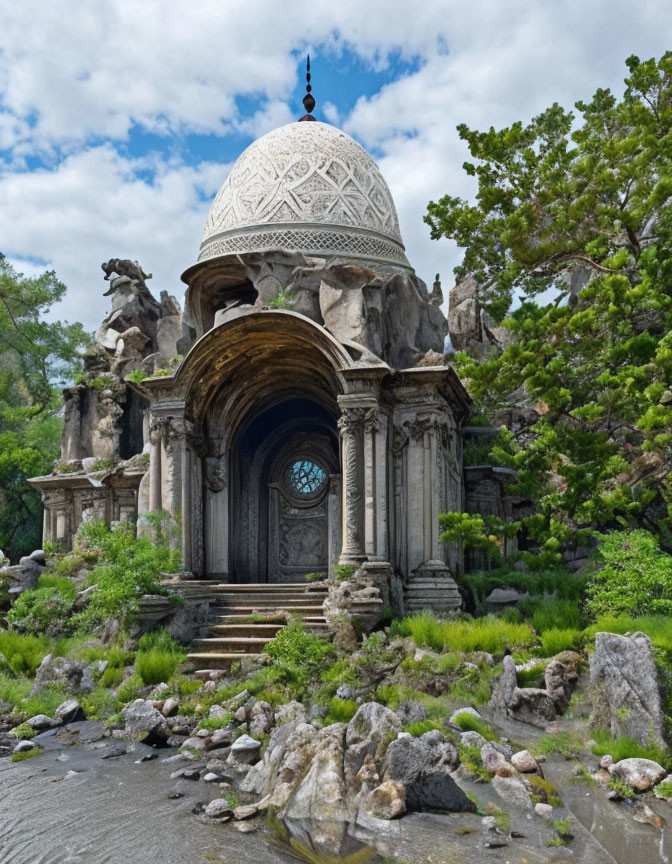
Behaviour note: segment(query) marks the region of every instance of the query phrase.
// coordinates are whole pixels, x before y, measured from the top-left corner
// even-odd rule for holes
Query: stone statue
[[[152,274],[146,274],[138,262],[127,259],[112,258],[107,262],[100,265],[105,274],[104,279],[112,282],[110,289],[106,292],[104,296],[112,294],[116,288],[115,284],[117,277],[127,277],[129,280],[144,284],[146,280],[152,278]],[[116,278],[113,274],[117,274]]]
[[[430,296],[430,301],[433,305],[437,306],[441,306],[443,302],[443,295],[441,283],[440,279],[440,275],[441,274],[437,273],[433,285],[432,292]]]

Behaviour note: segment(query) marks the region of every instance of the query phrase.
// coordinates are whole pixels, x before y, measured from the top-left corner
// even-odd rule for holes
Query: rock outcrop
[[[666,746],[663,738],[663,712],[659,682],[650,639],[645,634],[639,633],[628,636],[600,632],[595,635],[595,652],[590,657],[590,681],[593,693],[592,723],[606,726],[614,737],[629,736],[643,743],[654,743],[660,746]]]
[[[549,662],[545,671],[545,688],[518,687],[515,661],[510,655],[503,658],[503,672],[493,685],[490,705],[494,711],[532,725],[544,727],[565,712],[578,681],[577,664],[580,658],[576,653],[567,651],[558,655]]]

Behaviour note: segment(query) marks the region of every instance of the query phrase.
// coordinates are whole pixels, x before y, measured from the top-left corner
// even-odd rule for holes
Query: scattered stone
[[[522,750],[512,755],[511,759],[511,763],[516,770],[522,773],[532,773],[538,771],[538,765],[536,760],[529,750]]]
[[[70,699],[60,704],[54,713],[54,721],[64,724],[67,724],[84,718],[84,714],[79,702],[75,699]]]
[[[302,703],[292,700],[292,701],[279,707],[275,714],[275,722],[278,726],[290,723],[305,723],[307,719],[306,710]]]
[[[466,714],[474,717],[478,719],[478,720],[482,720],[481,716],[477,710],[471,706],[465,706],[464,708],[460,708],[453,712],[450,718],[449,722],[455,724],[457,718],[461,715]]]
[[[611,765],[608,770],[610,774],[625,781],[633,789],[640,792],[646,792],[662,780],[668,774],[659,764],[652,760],[641,758],[628,758]]]
[[[212,733],[207,749],[211,750],[230,746],[233,740],[233,730],[225,728],[226,729],[219,729]]]
[[[79,688],[82,679],[83,665],[77,661],[55,656],[48,653],[41,662],[36,673],[31,695],[36,695],[45,685],[54,685],[69,692],[76,692]]]
[[[169,800],[178,800],[184,797],[185,793],[181,791],[177,790],[172,790],[168,795]]]
[[[473,731],[468,731],[460,734],[460,743],[465,746],[478,747],[479,751],[484,745],[488,743],[486,739],[480,733]]]
[[[226,799],[218,798],[210,802],[205,808],[204,813],[210,818],[220,818],[233,815],[233,811],[229,803]]]
[[[40,731],[51,728],[54,725],[51,718],[44,714],[39,714],[30,718],[26,721],[28,725],[36,731]]]
[[[176,716],[179,706],[180,702],[179,698],[175,696],[171,696],[166,699],[161,710],[161,712],[165,718]]]
[[[518,772],[499,750],[494,747],[492,742],[486,742],[481,748],[481,758],[484,768],[489,772],[497,775],[501,777],[507,777],[516,776]]]
[[[247,820],[258,815],[259,811],[256,804],[244,805],[236,807],[233,811],[233,818],[237,821]]]
[[[185,740],[182,745],[183,747],[188,748],[199,751],[204,752],[206,748],[206,743],[203,737],[201,737],[197,736],[193,736]]]
[[[527,789],[524,783],[518,777],[504,777],[495,775],[492,780],[492,786],[500,797],[508,804],[513,804],[520,807],[528,809],[532,807],[532,803]]]
[[[600,769],[608,770],[614,763],[614,759],[611,755],[607,754],[602,757],[599,764]]]
[[[238,738],[232,743],[228,759],[229,763],[236,762],[240,764],[251,765],[258,761],[261,747],[261,742],[245,734]]]
[[[641,801],[636,804],[633,814],[634,820],[640,823],[649,824],[658,829],[661,830],[667,822],[657,813],[651,809],[648,805]]]
[[[167,726],[165,717],[155,708],[143,699],[137,699],[124,710],[125,721],[124,734],[135,740],[143,740],[147,744],[165,742],[167,735]]]
[[[416,700],[407,700],[400,704],[396,711],[397,715],[404,726],[413,723],[421,722],[427,719],[427,710],[424,704]]]
[[[257,831],[257,827],[252,823],[248,821],[243,821],[241,822],[234,822],[234,828],[241,833],[253,833]]]
[[[220,775],[214,772],[210,771],[203,776],[204,782],[216,782],[220,780]]]
[[[553,818],[553,810],[554,809],[551,805],[544,803],[536,803],[534,809],[536,814],[547,821]]]
[[[369,702],[360,706],[355,714],[348,724],[345,741],[347,749],[345,756],[344,774],[347,787],[351,785],[355,776],[362,766],[367,755],[371,755],[376,762],[381,759],[391,736],[396,736],[401,730],[401,721],[394,712],[379,703]]]
[[[544,673],[545,688],[555,704],[556,711],[561,714],[567,710],[570,700],[578,681],[578,668],[579,656],[568,651],[563,653],[563,660],[554,657],[548,664]]]
[[[35,749],[37,746],[33,741],[28,739],[24,739],[16,744],[13,749],[13,752],[16,753],[26,752]]]
[[[497,849],[506,847],[509,845],[507,841],[503,839],[490,839],[485,842],[484,846],[488,849]]]

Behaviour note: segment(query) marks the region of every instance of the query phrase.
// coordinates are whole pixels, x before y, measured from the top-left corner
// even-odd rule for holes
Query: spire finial
[[[300,121],[314,121],[315,119],[311,112],[314,110],[316,102],[312,94],[310,66],[310,55],[307,55],[306,72],[306,93],[302,100],[305,109],[307,113],[302,117],[301,116]]]

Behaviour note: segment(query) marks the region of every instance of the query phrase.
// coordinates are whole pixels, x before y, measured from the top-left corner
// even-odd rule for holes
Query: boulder
[[[514,767],[496,747],[490,742],[486,742],[481,748],[481,759],[484,767],[489,773],[504,777],[508,777],[517,775],[517,771]]]
[[[221,819],[225,817],[233,817],[233,811],[228,800],[221,798],[217,798],[210,802],[206,807],[204,812],[206,816],[210,818]]]
[[[532,803],[528,790],[522,780],[516,777],[504,777],[495,775],[492,780],[492,786],[497,793],[504,802],[527,809],[531,809]]]
[[[83,673],[83,665],[77,661],[55,656],[51,654],[46,654],[37,670],[31,695],[36,695],[45,685],[54,685],[60,689],[64,689],[69,692],[76,692],[80,685]]]
[[[406,811],[406,790],[402,784],[393,780],[386,780],[366,795],[359,809],[366,814],[375,818],[389,820],[402,816]]]
[[[465,706],[454,711],[451,715],[449,719],[449,723],[456,723],[457,718],[465,714],[469,715],[481,721],[481,716],[477,710],[471,706]]]
[[[491,699],[489,704],[496,711],[507,713],[513,699],[513,694],[517,687],[517,679],[515,662],[512,656],[508,655],[503,658],[503,673],[493,682]]]
[[[652,788],[665,778],[667,771],[653,760],[641,758],[628,758],[611,765],[608,770],[610,774],[625,781],[630,787],[639,792],[645,792]]]
[[[228,759],[229,764],[251,765],[259,760],[259,752],[261,748],[261,742],[244,733],[232,743]]]
[[[295,786],[284,810],[284,817],[289,820],[311,820],[338,825],[348,820],[350,813],[347,800],[348,790],[344,775],[344,769],[346,738],[346,728],[344,724],[337,723],[320,730],[311,742],[312,757],[308,769]]]
[[[416,700],[409,700],[401,703],[397,709],[396,713],[400,720],[403,726],[412,723],[421,722],[427,719],[427,710],[424,704]]]
[[[283,724],[300,722],[301,723],[306,723],[307,717],[305,706],[296,700],[292,701],[283,705],[279,706],[275,714],[275,722],[278,726]]]
[[[383,767],[385,779],[397,782],[405,789],[407,811],[420,811],[437,809],[459,812],[473,812],[476,808],[449,774],[458,766],[459,759],[456,751],[452,744],[431,733],[427,733],[419,738],[404,735],[391,742],[386,753]]]
[[[274,724],[274,713],[271,705],[263,700],[254,704],[250,713],[250,731],[251,735],[256,736],[266,734],[271,730]]]
[[[513,693],[508,713],[518,720],[537,726],[544,727],[549,723],[557,718],[556,704],[550,695],[546,690],[538,688],[516,688]]]
[[[146,743],[159,743],[166,740],[168,733],[166,719],[159,711],[146,701],[142,699],[137,699],[124,710],[125,723],[124,734],[134,740],[142,740]]]
[[[511,763],[516,770],[522,773],[535,773],[538,769],[538,765],[536,760],[529,750],[522,750],[512,755],[511,759]]]
[[[460,734],[460,742],[463,746],[478,747],[479,751],[488,741],[480,733],[473,731],[468,731]]]
[[[381,762],[390,739],[395,737],[401,730],[401,721],[393,711],[378,703],[371,702],[361,705],[348,724],[345,738],[346,748],[344,769],[347,785],[351,785],[355,776],[361,768],[366,756],[371,755],[377,765]]]
[[[660,746],[666,746],[663,737],[663,714],[659,684],[651,643],[646,635],[637,633],[629,637],[608,633],[597,633],[595,639],[595,651],[590,657],[590,680],[593,691],[593,723],[608,726],[613,737],[629,736],[643,743],[652,741]]]
[[[577,666],[579,659],[578,655],[573,655],[577,658],[573,661],[569,656],[565,661],[555,658],[549,662],[545,670],[544,677],[546,690],[555,704],[556,711],[561,714],[567,710],[572,695],[578,682],[578,671]],[[565,656],[573,652],[564,652]]]
[[[164,717],[172,717],[176,715],[179,707],[180,702],[179,698],[175,696],[171,696],[166,699],[162,707],[161,712]]]
[[[553,818],[553,807],[548,804],[539,802],[535,805],[534,809],[536,814],[542,818],[547,821]]]
[[[37,731],[42,731],[50,728],[54,725],[51,718],[43,714],[39,714],[29,718],[26,722],[31,728]]]
[[[312,756],[312,740],[316,734],[316,730],[312,725],[298,721],[277,725],[271,734],[263,759],[253,766],[241,783],[240,788],[242,792],[263,795],[273,792],[278,806],[283,804],[302,768]]]
[[[77,720],[84,719],[84,713],[79,702],[75,699],[70,699],[60,704],[54,713],[54,721],[62,724],[66,724]]]

